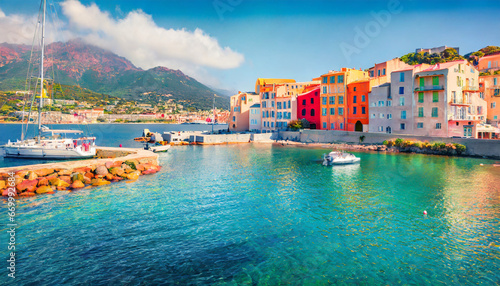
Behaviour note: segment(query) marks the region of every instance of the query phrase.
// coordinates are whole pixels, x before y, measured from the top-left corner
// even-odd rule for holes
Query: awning
[[[476,125],[476,131],[479,132],[492,133],[496,134],[500,133],[500,129],[491,125],[487,124]]]

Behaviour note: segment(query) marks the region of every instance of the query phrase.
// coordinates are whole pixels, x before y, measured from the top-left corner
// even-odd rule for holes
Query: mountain
[[[44,67],[47,71],[45,75],[54,78],[56,82],[67,85],[76,85],[96,92],[133,100],[140,100],[145,102],[156,103],[168,99],[172,99],[182,105],[198,109],[211,109],[214,95],[221,99],[216,101],[219,108],[229,109],[229,98],[224,95],[220,95],[215,91],[186,75],[181,70],[174,70],[164,67],[156,67],[148,70],[144,70],[135,66],[128,60],[109,51],[86,43],[78,38],[65,43],[58,42],[47,45],[45,63]],[[31,47],[23,45],[17,45],[2,43],[0,47],[0,90],[12,90],[17,89],[24,90]],[[36,60],[33,64],[37,68]]]

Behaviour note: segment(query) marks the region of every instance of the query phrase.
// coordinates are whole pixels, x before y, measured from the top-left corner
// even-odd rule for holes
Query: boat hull
[[[96,152],[95,148],[90,148],[89,152],[82,152],[78,150],[74,149],[48,149],[33,147],[10,147],[4,146],[3,149],[4,153],[4,157],[11,158],[39,159],[51,159],[55,160],[78,159],[91,158],[95,156]]]

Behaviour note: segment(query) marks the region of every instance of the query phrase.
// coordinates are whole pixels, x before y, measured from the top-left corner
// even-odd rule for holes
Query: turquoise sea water
[[[500,168],[491,165],[495,161],[472,158],[452,158],[435,156],[356,153],[361,159],[361,165],[326,167],[315,161],[329,149],[310,149],[268,144],[243,144],[222,146],[188,146],[174,147],[160,157],[163,170],[132,183],[121,182],[111,185],[67,193],[62,192],[19,200],[17,208],[17,277],[15,281],[7,277],[7,208],[4,200],[0,209],[0,252],[3,258],[0,264],[0,284],[14,285],[154,285],[158,284],[201,285],[278,285],[282,284],[303,285],[497,285],[500,280]]]

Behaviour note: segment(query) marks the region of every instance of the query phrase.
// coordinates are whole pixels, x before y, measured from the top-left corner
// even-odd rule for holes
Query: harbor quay
[[[71,191],[79,189],[105,185],[124,180],[128,180],[132,181],[136,180],[142,175],[152,174],[158,172],[161,168],[158,163],[158,155],[152,152],[140,149],[128,148],[98,147],[96,159],[69,161],[53,163],[14,167],[0,168],[0,190],[3,196],[18,196],[25,197],[34,196],[38,194],[51,194],[57,191]]]

